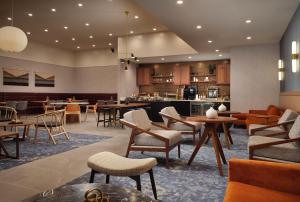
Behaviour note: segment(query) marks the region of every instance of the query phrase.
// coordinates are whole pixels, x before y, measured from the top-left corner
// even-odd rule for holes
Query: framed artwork
[[[54,74],[38,72],[35,72],[35,86],[38,87],[54,87],[55,85],[55,76]]]
[[[3,85],[23,86],[29,86],[29,71],[21,69],[5,68],[3,68]]]

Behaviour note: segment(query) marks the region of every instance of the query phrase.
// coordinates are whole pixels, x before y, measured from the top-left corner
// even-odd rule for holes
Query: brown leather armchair
[[[247,129],[249,124],[257,124],[268,125],[273,124],[278,122],[278,120],[283,113],[283,109],[273,105],[269,105],[267,109],[265,110],[250,109],[248,113],[233,114],[232,116],[238,119],[235,123],[235,126],[247,126]]]

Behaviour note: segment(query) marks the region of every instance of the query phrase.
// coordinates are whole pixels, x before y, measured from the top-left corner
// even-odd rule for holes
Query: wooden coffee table
[[[19,159],[19,133],[15,132],[0,131],[0,156],[4,156],[10,158],[14,158]],[[9,154],[5,147],[3,143],[3,139],[5,138],[14,138],[16,142],[16,156],[13,156],[9,155]],[[2,155],[2,150],[4,151],[4,155]]]
[[[223,149],[218,136],[216,132],[216,128],[218,124],[222,124],[231,123],[236,120],[236,118],[228,117],[220,117],[213,119],[209,119],[205,116],[197,116],[195,117],[188,117],[187,120],[192,121],[205,123],[205,129],[196,146],[189,160],[188,165],[190,165],[193,161],[201,146],[202,146],[206,139],[212,137],[213,147],[214,147],[217,163],[220,175],[223,176],[223,173],[221,161],[221,158],[224,164],[227,164]]]

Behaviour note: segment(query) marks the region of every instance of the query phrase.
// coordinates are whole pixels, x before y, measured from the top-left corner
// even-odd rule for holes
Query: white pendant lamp
[[[0,50],[8,52],[20,52],[24,50],[26,48],[28,41],[26,34],[22,30],[18,28],[13,26],[13,22],[14,18],[13,13],[13,6],[14,8],[13,0],[12,1],[12,22],[11,26],[5,26],[1,28],[0,29]]]

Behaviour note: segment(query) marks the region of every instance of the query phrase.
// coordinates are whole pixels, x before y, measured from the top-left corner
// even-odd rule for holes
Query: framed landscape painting
[[[38,87],[54,87],[55,85],[55,75],[48,73],[35,72],[35,86]]]
[[[3,85],[23,86],[29,86],[29,71],[21,69],[5,68],[3,68]]]

